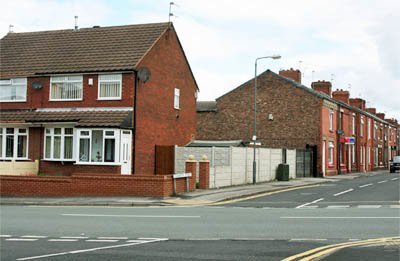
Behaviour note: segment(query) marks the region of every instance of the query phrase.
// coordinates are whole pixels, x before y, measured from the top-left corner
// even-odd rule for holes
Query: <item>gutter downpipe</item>
[[[134,87],[133,112],[133,129],[132,140],[133,144],[132,157],[132,173],[134,176],[135,172],[136,150],[136,121],[137,119],[136,114],[137,108],[136,104],[137,100],[137,88],[139,83],[138,78],[138,74],[136,70],[133,70],[135,79],[134,82]]]

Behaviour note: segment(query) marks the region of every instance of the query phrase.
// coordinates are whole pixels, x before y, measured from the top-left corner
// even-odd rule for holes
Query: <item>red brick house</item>
[[[39,173],[70,175],[74,173],[141,174],[155,174],[155,145],[185,145],[193,139],[196,129],[196,96],[198,88],[190,67],[172,23],[155,23],[121,26],[84,28],[78,29],[20,33],[11,32],[1,39],[0,96],[0,161],[28,162],[39,160]]]
[[[376,114],[367,112],[365,108],[365,101],[360,99],[350,99],[349,92],[341,90],[332,92],[331,82],[322,81],[314,82],[310,88],[301,84],[301,74],[299,70],[283,70],[278,74],[268,70],[258,76],[257,95],[257,138],[263,147],[275,148],[308,149],[313,151],[314,159],[314,176],[323,175],[333,175],[355,171],[368,171],[380,166],[374,162],[374,147],[376,143],[373,138],[373,124],[381,125],[384,130],[391,124]],[[197,131],[196,138],[203,140],[250,140],[253,134],[253,98],[254,78],[235,89],[218,98],[213,102],[198,102],[197,125]],[[385,146],[382,142],[382,162],[384,162]]]

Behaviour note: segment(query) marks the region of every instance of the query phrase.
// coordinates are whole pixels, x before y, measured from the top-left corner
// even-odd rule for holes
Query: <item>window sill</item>
[[[119,163],[114,163],[98,162],[77,162],[73,164],[76,165],[93,165],[110,166],[120,166],[123,164]]]
[[[49,99],[50,102],[61,102],[76,101],[83,101],[83,99]]]
[[[0,161],[11,161],[9,162],[14,161],[31,161],[31,159],[27,158],[0,158]]]
[[[120,97],[116,98],[118,97],[114,98],[110,98],[112,97],[108,98],[97,98],[98,101],[115,101],[122,100],[122,98]]]
[[[74,162],[77,160],[71,159],[40,159],[43,161],[59,162]]]
[[[4,101],[0,101],[0,103],[5,103],[20,102],[27,102],[27,100],[2,100]]]

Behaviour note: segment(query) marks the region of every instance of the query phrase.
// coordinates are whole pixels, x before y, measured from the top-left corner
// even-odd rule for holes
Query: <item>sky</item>
[[[258,74],[268,69],[278,73],[282,69],[300,69],[302,73],[302,83],[309,87],[312,81],[321,80],[332,81],[332,90],[341,89],[350,91],[350,98],[365,98],[368,107],[373,107],[386,114],[386,118],[397,118],[400,122],[400,14],[400,1],[396,0],[262,0],[176,0],[172,6],[173,17],[171,17],[197,82],[200,89],[198,100],[213,100],[254,77],[254,64],[256,58],[278,54],[282,56],[280,60],[265,59],[258,61]],[[168,21],[171,0],[0,0],[1,15],[0,20],[0,38],[8,33],[10,23],[14,32],[25,32],[74,28],[74,15],[78,15],[78,27],[107,26],[160,22]]]

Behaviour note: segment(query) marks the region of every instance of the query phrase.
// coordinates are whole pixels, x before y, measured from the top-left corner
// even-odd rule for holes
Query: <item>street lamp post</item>
[[[257,100],[256,102],[257,96],[257,64],[258,60],[270,58],[271,59],[279,59],[282,57],[279,55],[271,55],[273,56],[268,56],[256,58],[255,63],[255,68],[254,87],[254,120],[253,125],[254,123],[253,130],[253,138],[252,136],[253,142],[253,184],[256,184],[256,148],[257,132],[257,128],[256,130],[257,124],[257,119],[256,121],[257,113]]]

